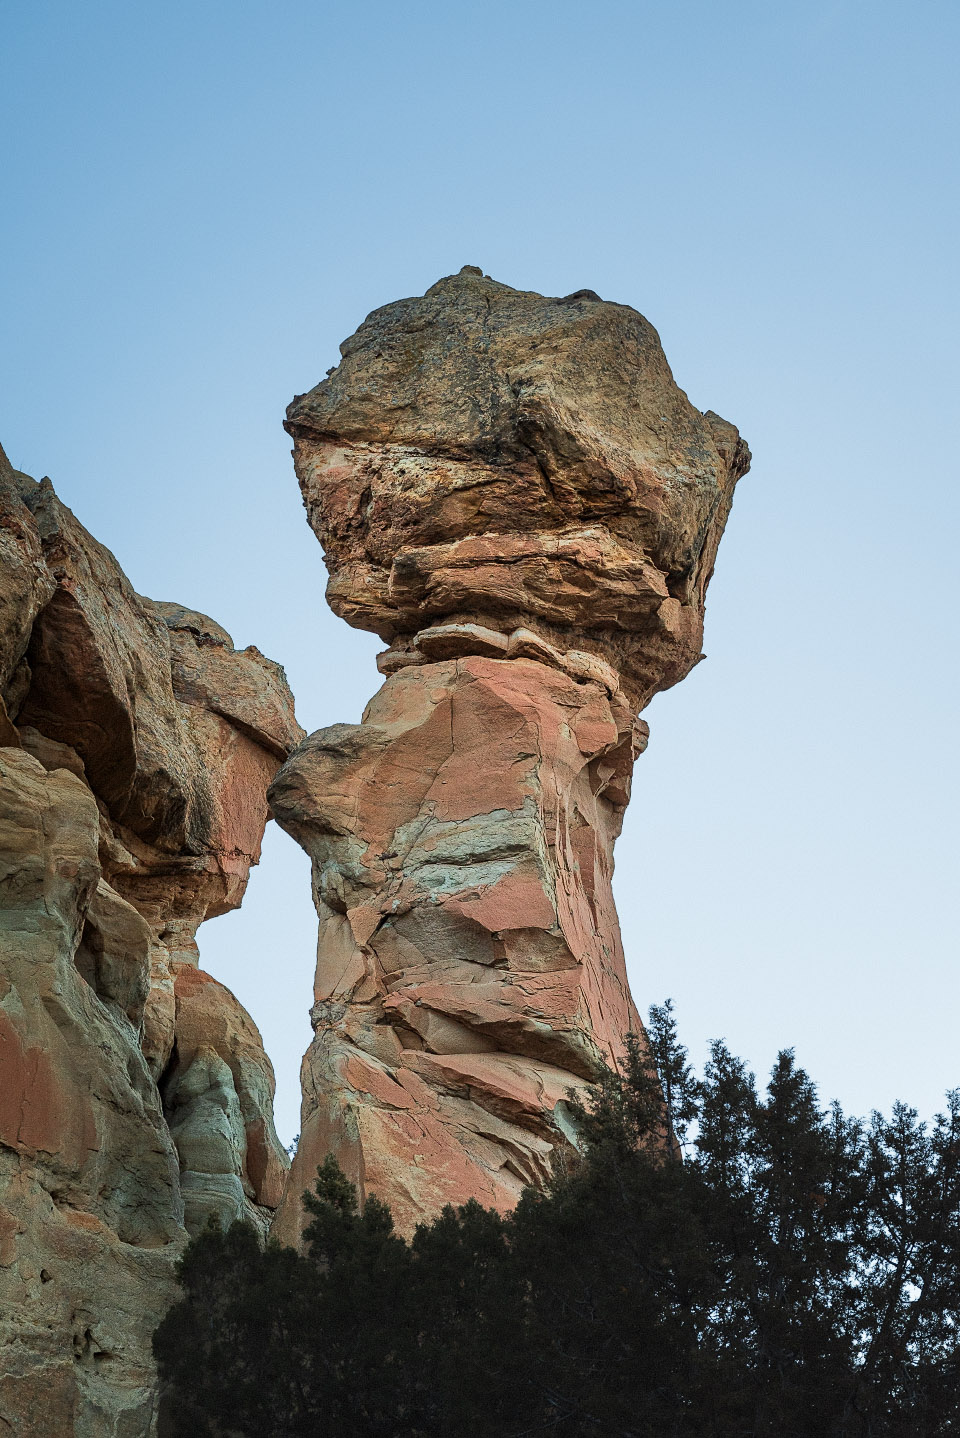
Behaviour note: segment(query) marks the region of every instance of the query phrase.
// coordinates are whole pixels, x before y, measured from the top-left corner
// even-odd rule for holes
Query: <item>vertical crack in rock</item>
[[[389,1201],[401,1230],[471,1196],[505,1210],[527,1184],[544,1182],[556,1153],[577,1142],[567,1099],[622,1054],[626,1034],[643,1033],[629,991],[612,889],[613,850],[648,727],[637,716],[653,695],[681,680],[701,657],[705,592],[737,482],[750,455],[733,425],[694,408],[674,382],[654,329],[636,312],[583,291],[559,300],[509,288],[468,267],[426,293],[376,310],[343,346],[340,366],[287,410],[297,473],[310,523],[324,547],[330,607],[351,624],[378,633],[390,647],[377,660],[385,681],[358,725],[336,725],[305,740],[277,774],[269,794],[274,815],[311,855],[320,927],[311,1046],[305,1059],[301,1142],[273,1232],[293,1243],[301,1231],[300,1195],[330,1150],[361,1189]]]
[[[287,1161],[273,1128],[273,1072],[254,1023],[231,993],[199,969],[195,934],[202,920],[238,907],[267,822],[266,789],[274,773],[301,738],[283,671],[253,648],[237,652],[226,632],[201,614],[138,597],[115,560],[57,499],[52,487],[13,470],[0,450],[0,1421],[21,1436],[151,1433],[156,1401],[150,1336],[175,1294],[174,1265],[188,1237],[211,1215],[248,1218],[264,1234],[281,1196]]]

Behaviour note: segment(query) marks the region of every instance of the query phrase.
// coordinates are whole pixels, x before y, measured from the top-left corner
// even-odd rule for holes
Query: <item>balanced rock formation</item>
[[[655,693],[681,680],[701,656],[704,598],[736,483],[749,467],[749,453],[732,424],[695,409],[674,382],[655,331],[639,313],[584,290],[560,300],[514,290],[469,267],[426,292],[376,311],[342,347],[342,364],[287,410],[296,468],[310,521],[325,549],[333,611],[389,644],[377,663],[387,678],[358,725],[338,725],[310,736],[281,769],[269,793],[275,817],[311,854],[320,926],[312,1043],[303,1063],[302,1139],[274,1232],[295,1242],[301,1220],[298,1197],[329,1150],[359,1187],[388,1201],[402,1230],[468,1196],[505,1209],[576,1139],[568,1099],[621,1054],[627,1032],[643,1033],[629,991],[612,890],[613,850],[647,728],[637,714]]]
[[[212,1214],[249,1219],[265,1233],[279,1200],[288,1161],[272,1126],[273,1073],[254,1023],[232,995],[197,967],[198,923],[239,905],[267,821],[266,785],[300,737],[283,671],[252,648],[237,653],[227,633],[202,615],[137,596],[112,555],[86,532],[50,487],[12,470],[0,450],[0,1431],[24,1438],[141,1438],[151,1431],[156,1398],[149,1340],[175,1293],[173,1266],[187,1237]]]

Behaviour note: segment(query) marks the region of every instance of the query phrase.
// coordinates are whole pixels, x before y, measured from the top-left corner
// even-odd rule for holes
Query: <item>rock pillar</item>
[[[557,1152],[577,1142],[568,1099],[620,1055],[627,1032],[643,1032],[630,996],[612,891],[613,847],[629,797],[632,767],[648,736],[639,712],[654,693],[680,680],[700,658],[704,596],[736,483],[750,456],[732,425],[695,409],[675,384],[653,329],[637,312],[584,291],[560,300],[512,290],[469,267],[426,293],[375,312],[343,347],[340,367],[287,411],[296,467],[311,523],[325,548],[330,606],[351,624],[376,631],[390,646],[377,660],[386,680],[358,725],[336,725],[306,739],[279,772],[269,793],[274,815],[311,855],[320,931],[311,1047],[303,1061],[303,1136],[274,1232],[292,1242],[300,1224],[299,1195],[330,1150],[361,1189],[389,1201],[401,1230],[468,1196],[507,1209],[527,1183],[542,1183]]]

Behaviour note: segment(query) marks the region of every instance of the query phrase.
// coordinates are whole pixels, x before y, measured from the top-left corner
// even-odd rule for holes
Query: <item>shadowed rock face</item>
[[[239,905],[267,822],[266,788],[280,761],[301,738],[283,672],[254,649],[236,652],[227,633],[202,615],[137,596],[112,556],[87,533],[51,489],[12,470],[0,453],[0,1421],[18,1435],[139,1438],[152,1430],[155,1400],[150,1335],[174,1295],[173,1265],[186,1239],[215,1211],[227,1221],[244,1215],[265,1232],[280,1195],[287,1162],[272,1126],[273,1073],[254,1024],[234,997],[196,966],[198,923]]]
[[[327,597],[335,612],[391,644],[377,662],[387,679],[358,725],[338,725],[309,737],[282,768],[269,793],[276,818],[311,854],[320,927],[312,1045],[305,1059],[301,1146],[274,1230],[291,1242],[299,1231],[298,1195],[331,1148],[355,1182],[390,1202],[401,1229],[471,1195],[506,1209],[525,1183],[542,1181],[557,1150],[575,1141],[567,1097],[620,1055],[626,1033],[641,1029],[629,992],[612,890],[613,849],[647,731],[637,714],[654,693],[680,680],[700,657],[704,597],[735,486],[750,458],[733,425],[695,409],[675,384],[653,328],[635,311],[584,292],[559,300],[509,289],[469,267],[426,293],[377,310],[343,346],[341,366],[287,410],[297,475],[330,572]]]

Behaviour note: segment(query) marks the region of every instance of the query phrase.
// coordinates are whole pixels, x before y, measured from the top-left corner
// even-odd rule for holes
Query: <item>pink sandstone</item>
[[[612,891],[613,851],[648,728],[638,715],[653,694],[679,681],[701,657],[704,597],[736,484],[750,457],[734,426],[695,409],[673,380],[655,332],[637,312],[584,291],[560,300],[511,289],[468,267],[418,297],[376,310],[342,347],[342,364],[287,411],[297,475],[330,572],[327,599],[337,614],[389,643],[377,662],[386,679],[358,725],[337,725],[309,737],[283,766],[269,790],[273,813],[311,855],[320,927],[311,1046],[303,1062],[303,1135],[273,1232],[294,1243],[301,1227],[300,1195],[330,1150],[361,1189],[389,1201],[401,1231],[470,1195],[505,1210],[577,1140],[569,1101],[642,1030],[630,993]]]

